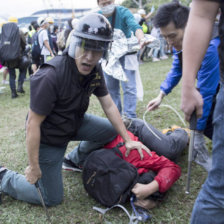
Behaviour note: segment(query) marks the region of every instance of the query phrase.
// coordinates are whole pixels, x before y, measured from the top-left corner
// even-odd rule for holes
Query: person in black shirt
[[[48,62],[42,65],[31,79],[30,108],[26,125],[26,140],[29,164],[25,171],[25,177],[0,165],[0,185],[3,192],[17,199],[36,204],[41,204],[40,199],[34,184],[38,181],[46,206],[53,206],[59,204],[63,199],[62,164],[65,152],[69,141],[74,140],[82,140],[78,147],[73,150],[78,152],[80,164],[85,158],[86,154],[101,147],[112,140],[119,133],[125,141],[125,145],[127,149],[127,154],[133,149],[137,148],[142,158],[143,156],[142,149],[146,150],[150,155],[149,149],[141,143],[131,140],[122,121],[118,110],[108,93],[100,66],[97,63],[106,52],[112,39],[112,29],[107,19],[102,15],[93,13],[86,16],[81,19],[72,37],[70,45],[67,52],[66,50],[62,56],[57,56]],[[109,120],[86,113],[89,103],[89,99],[92,93],[97,96],[104,111]]]

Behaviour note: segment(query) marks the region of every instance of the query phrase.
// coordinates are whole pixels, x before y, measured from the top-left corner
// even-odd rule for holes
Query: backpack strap
[[[116,207],[120,208],[125,212],[129,219],[129,223],[127,224],[138,224],[139,221],[137,217],[133,215],[133,212],[130,216],[130,214],[125,207],[119,204],[117,204],[109,208],[103,209],[104,208],[95,207],[94,205],[93,210],[95,210],[102,214],[104,219],[104,215],[107,214],[105,213]]]
[[[39,44],[39,34],[45,29],[43,29],[37,32],[37,41]],[[43,44],[41,48],[41,51],[39,52],[41,52],[44,46],[44,41]]]
[[[151,219],[151,216],[148,212],[148,211],[142,208],[138,207],[135,206],[134,203],[136,199],[136,197],[133,193],[132,196],[130,198],[130,203],[133,210],[133,212],[135,216],[137,219],[138,220],[142,222],[146,222],[147,220]]]
[[[119,148],[124,145],[126,144],[123,142],[118,143],[114,148],[111,148],[111,150],[115,153],[117,153],[123,160],[123,156]]]
[[[94,206],[93,209],[94,210],[98,211],[100,213],[104,216],[107,212],[116,207],[120,208],[125,212],[129,219],[129,224],[138,224],[138,222],[147,222],[150,218],[151,220],[151,215],[144,209],[139,207],[135,207],[134,202],[136,199],[134,195],[130,198],[130,201],[132,209],[132,214],[129,213],[125,207],[120,204],[117,204],[111,207],[105,209],[97,207]]]

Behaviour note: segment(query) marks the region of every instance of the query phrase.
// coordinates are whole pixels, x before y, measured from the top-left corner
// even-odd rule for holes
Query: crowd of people
[[[16,199],[35,204],[42,204],[35,186],[38,181],[46,206],[54,206],[60,204],[63,199],[63,192],[62,169],[74,171],[82,171],[85,160],[92,151],[102,148],[112,149],[120,142],[124,143],[120,150],[126,161],[133,164],[138,170],[140,177],[138,181],[131,190],[136,196],[136,205],[148,209],[154,207],[156,203],[181,175],[181,169],[176,163],[189,142],[190,135],[189,130],[175,126],[162,133],[154,127],[137,118],[136,110],[138,95],[139,62],[138,53],[151,42],[144,35],[149,32],[147,22],[151,17],[156,37],[160,43],[160,49],[154,49],[153,61],[167,59],[164,49],[166,44],[173,54],[173,60],[171,69],[162,83],[157,97],[148,103],[147,110],[151,111],[157,109],[165,96],[169,94],[182,78],[182,108],[188,121],[195,110],[198,117],[193,148],[193,160],[204,168],[208,173],[208,177],[199,194],[192,213],[191,223],[223,223],[224,218],[223,195],[224,182],[223,173],[223,109],[222,105],[223,87],[222,34],[223,30],[222,19],[224,6],[221,0],[212,1],[208,0],[193,0],[190,8],[176,1],[161,5],[155,13],[153,8],[148,14],[142,9],[134,16],[126,7],[114,5],[114,0],[97,0],[100,11],[88,14],[79,19],[69,19],[67,29],[60,30],[51,17],[41,17],[30,24],[29,29],[20,29],[20,52],[32,55],[32,62],[22,66],[22,62],[15,65],[5,63],[3,84],[7,84],[6,76],[8,71],[12,98],[16,98],[19,93],[24,94],[23,84],[28,70],[30,75],[30,106],[26,122],[26,143],[28,158],[28,165],[23,175],[8,169],[0,163],[0,191],[11,196]],[[105,114],[106,118],[87,113],[91,94],[96,96]],[[32,50],[28,51],[26,46],[31,44],[31,50],[37,41],[39,45],[40,55],[35,58]],[[65,154],[69,141],[79,141],[78,145],[70,153]],[[213,140],[212,158],[209,154],[204,136]],[[221,14],[219,32],[215,29],[215,19]],[[134,34],[138,47],[130,47],[130,40]],[[19,69],[18,87],[16,88],[16,74],[15,69]],[[10,18],[9,23],[18,23],[14,18]],[[220,7],[222,12],[217,13]],[[195,79],[198,80],[195,88]]]

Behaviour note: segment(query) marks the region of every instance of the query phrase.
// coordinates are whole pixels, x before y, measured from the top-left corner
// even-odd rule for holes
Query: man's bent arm
[[[143,159],[143,155],[142,150],[143,149],[150,155],[151,155],[150,150],[140,142],[132,141],[128,134],[126,129],[122,120],[119,112],[110,95],[109,94],[103,97],[98,97],[98,98],[105,113],[108,118],[114,127],[121,136],[125,142],[126,148],[127,148],[126,155],[127,156],[132,149],[137,149],[141,157],[141,159]]]
[[[26,179],[32,184],[33,184],[41,177],[41,173],[39,165],[39,156],[40,136],[40,127],[45,118],[46,117],[38,114],[37,114],[30,109],[28,119],[26,126],[26,140],[28,157],[29,165],[25,171],[26,175]]]

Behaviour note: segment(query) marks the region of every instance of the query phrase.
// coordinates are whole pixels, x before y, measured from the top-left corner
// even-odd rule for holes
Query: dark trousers
[[[16,86],[15,82],[16,78],[16,69],[14,68],[10,68],[8,69],[9,73],[9,82],[12,93],[14,91],[16,91]],[[26,74],[26,70],[28,69],[19,69],[19,72],[18,85],[22,85],[21,86],[23,85]]]
[[[132,123],[128,129],[131,132],[136,136],[138,136],[139,140],[151,150],[154,151],[160,156],[162,155],[171,160],[175,161],[180,157],[181,153],[187,146],[188,140],[188,136],[186,131],[182,129],[177,129],[169,135],[165,135],[158,130],[156,128],[149,124],[148,125],[153,131],[160,139],[159,139],[148,129],[143,120],[139,119],[135,118],[137,119],[132,119]]]

